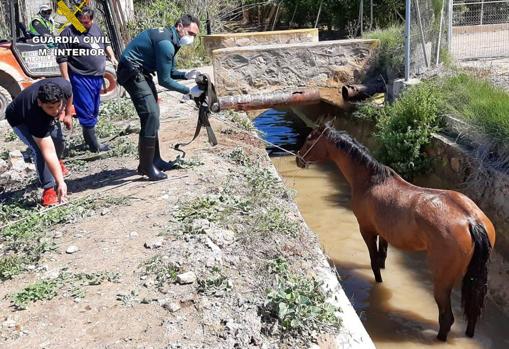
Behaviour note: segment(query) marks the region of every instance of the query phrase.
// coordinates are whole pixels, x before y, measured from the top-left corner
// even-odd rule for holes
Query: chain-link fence
[[[411,0],[411,30],[410,41],[411,57],[410,72],[412,75],[424,73],[429,68],[446,59],[448,43],[449,19],[448,0]]]
[[[509,0],[493,0],[489,1],[473,0],[454,0],[452,4],[452,24],[453,28],[452,33],[451,52],[455,59],[460,60],[469,60],[504,57],[509,57]]]

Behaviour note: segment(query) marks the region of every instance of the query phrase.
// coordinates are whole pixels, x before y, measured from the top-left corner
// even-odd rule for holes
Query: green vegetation
[[[161,255],[156,255],[148,260],[143,266],[142,276],[155,276],[155,285],[160,288],[169,283],[172,283],[176,281],[177,274],[181,269],[173,263],[170,262]]]
[[[404,28],[400,25],[393,25],[384,29],[378,29],[364,34],[364,38],[369,39],[376,39],[380,40],[379,69],[386,79],[402,76],[404,72]]]
[[[36,263],[44,253],[54,249],[54,242],[46,234],[56,225],[73,222],[84,217],[90,216],[93,212],[101,207],[128,203],[127,198],[106,198],[102,199],[88,198],[84,200],[77,200],[66,205],[48,209],[40,212],[26,209],[18,202],[2,204],[0,219],[4,226],[0,232],[0,241],[3,245],[0,260],[0,281],[9,279],[22,272],[26,265]]]
[[[11,142],[16,140],[17,138],[16,134],[12,131],[9,131],[5,138],[5,142]]]
[[[448,113],[458,118],[462,118],[475,127],[478,133],[485,135],[485,139],[494,144],[499,151],[507,152],[508,148],[507,143],[509,136],[509,94],[502,89],[495,86],[490,82],[465,73],[461,73],[444,80],[441,85],[440,89],[444,95]]]
[[[331,295],[323,291],[323,284],[312,278],[308,278],[288,271],[288,264],[286,260],[282,258],[277,258],[270,263],[268,267],[269,271],[276,276],[276,283],[273,289],[267,291],[267,297],[262,311],[265,322],[271,323],[275,319],[280,325],[282,334],[309,333],[313,331],[321,331],[328,328],[338,328],[341,324],[336,314],[340,310],[326,299]]]
[[[101,103],[99,111],[99,120],[104,120],[102,119],[113,121],[135,119],[137,118],[137,114],[134,106],[130,98],[115,98],[117,99],[106,101]]]
[[[395,169],[399,174],[408,179],[412,179],[415,175],[426,172],[430,164],[430,160],[423,152],[425,146],[429,144],[433,133],[439,130],[441,115],[442,97],[433,82],[426,82],[404,92],[396,102],[380,110],[377,116],[377,129],[376,136],[381,145],[378,155],[381,161]]]
[[[278,232],[280,234],[291,236],[296,236],[299,229],[299,225],[297,221],[292,220],[288,217],[288,213],[283,209],[279,207],[275,207],[261,215],[255,218],[255,222],[254,226],[255,232],[258,232],[262,234],[270,234],[274,232]]]
[[[230,291],[232,287],[231,281],[223,274],[219,268],[215,267],[212,269],[212,273],[207,279],[199,279],[197,289],[198,293],[204,294],[210,296],[214,296],[219,297]]]
[[[135,0],[134,3],[136,18],[128,23],[128,32],[130,37],[133,38],[141,32],[147,29],[162,27],[169,27],[174,25],[181,15],[187,13],[188,4],[183,1],[176,1],[170,2],[163,0],[150,1],[144,0]],[[177,56],[177,68],[186,68],[200,66],[210,63],[210,59],[207,55],[204,47],[200,40],[196,40],[192,47],[185,47],[180,50]],[[201,18],[201,23],[205,23],[205,18]],[[196,14],[193,10],[191,13]]]
[[[82,273],[71,273],[63,271],[57,278],[49,280],[42,280],[26,287],[22,290],[12,295],[12,301],[14,306],[18,309],[26,309],[28,304],[42,300],[50,300],[57,296],[61,292],[70,297],[75,298],[83,298],[85,293],[82,287],[99,285],[106,281],[111,282],[119,282],[119,274],[110,272]]]
[[[375,120],[377,131],[375,135],[379,141],[381,146],[377,156],[382,162],[392,167],[405,178],[411,179],[416,175],[425,173],[429,167],[431,160],[423,152],[424,148],[430,143],[432,134],[438,131],[444,127],[444,115],[450,115],[464,120],[476,130],[465,135],[478,142],[488,145],[492,150],[503,158],[509,153],[507,142],[509,135],[509,94],[488,81],[465,72],[459,71],[452,75],[424,81],[418,85],[407,90],[392,104],[380,109],[364,104],[357,113],[365,117]]]
[[[29,303],[36,302],[40,300],[49,300],[57,296],[57,291],[58,285],[56,280],[45,280],[36,283],[32,285],[26,287],[21,291],[13,295],[13,304],[19,309],[25,309]]]

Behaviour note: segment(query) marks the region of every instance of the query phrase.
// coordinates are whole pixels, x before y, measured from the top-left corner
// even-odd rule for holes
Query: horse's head
[[[308,136],[304,144],[297,154],[296,161],[298,166],[302,168],[306,167],[309,163],[320,163],[325,162],[328,158],[328,151],[326,145],[326,139],[325,134],[330,126],[326,124],[313,130]]]

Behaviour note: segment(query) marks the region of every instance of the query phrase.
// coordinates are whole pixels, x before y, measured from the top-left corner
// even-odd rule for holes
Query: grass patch
[[[378,29],[364,34],[362,38],[369,39],[379,39],[381,44],[379,56],[379,68],[387,80],[393,77],[402,76],[404,69],[404,26],[394,25],[384,29]]]
[[[461,73],[443,80],[441,87],[447,106],[447,111],[457,117],[463,119],[475,127],[478,133],[485,135],[487,140],[495,143],[496,147],[505,152],[509,150],[507,143],[509,136],[509,93],[502,89],[495,86],[488,81],[480,79],[465,73]]]
[[[314,279],[305,277],[289,272],[288,267],[288,262],[281,257],[270,262],[268,266],[269,271],[275,276],[275,285],[271,290],[267,291],[266,300],[261,310],[262,318],[266,325],[272,325],[274,321],[277,321],[282,335],[295,335],[299,334],[310,335],[314,332],[321,332],[333,328],[337,328],[342,324],[336,314],[340,310],[326,300],[331,295],[322,291],[322,284]]]
[[[291,220],[288,216],[288,212],[283,209],[279,207],[273,206],[274,207],[269,207],[268,211],[263,214],[257,216],[253,225],[256,232],[269,235],[277,233],[283,235],[291,236],[295,237],[299,230],[299,224],[295,221]]]

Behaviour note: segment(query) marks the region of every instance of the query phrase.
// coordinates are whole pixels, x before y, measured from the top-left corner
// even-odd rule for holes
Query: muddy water
[[[297,191],[296,201],[309,227],[319,235],[324,249],[333,260],[342,279],[342,285],[369,333],[378,348],[439,348],[477,349],[500,348],[509,348],[509,317],[501,312],[492,302],[488,300],[483,317],[476,329],[476,334],[473,340],[464,336],[465,325],[460,306],[460,295],[457,288],[453,296],[453,310],[456,320],[450,333],[448,343],[442,343],[435,340],[438,327],[438,320],[437,308],[433,298],[431,279],[422,253],[404,253],[389,247],[386,269],[382,271],[383,283],[376,285],[370,266],[368,253],[360,234],[356,220],[350,208],[350,188],[334,166],[313,166],[308,169],[300,169],[295,164],[295,157],[272,157],[276,167],[288,186]],[[276,131],[266,126],[271,123],[265,118],[263,131],[274,140]],[[293,137],[300,142],[303,138]]]

